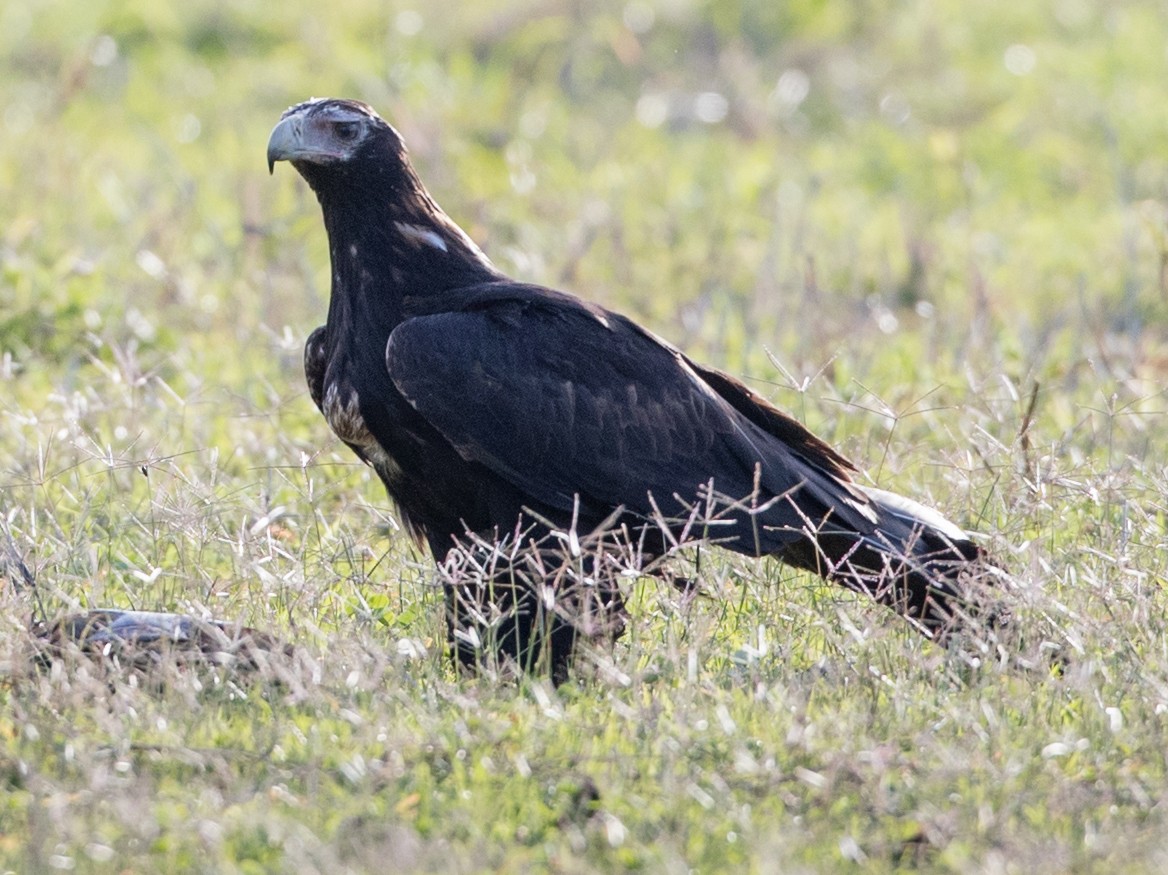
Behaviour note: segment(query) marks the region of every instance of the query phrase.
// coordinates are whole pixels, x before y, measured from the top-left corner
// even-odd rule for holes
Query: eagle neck
[[[411,171],[396,177],[356,178],[341,189],[317,190],[329,241],[332,276],[329,325],[344,321],[363,330],[375,330],[387,336],[403,320],[408,300],[440,297],[455,289],[499,279],[501,275],[467,235],[442,211]]]

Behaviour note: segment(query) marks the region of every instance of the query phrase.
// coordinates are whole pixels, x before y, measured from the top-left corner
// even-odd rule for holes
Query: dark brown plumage
[[[964,578],[981,566],[980,551],[965,533],[926,507],[853,482],[851,462],[732,377],[701,365],[626,318],[558,291],[513,281],[499,272],[431,198],[411,167],[401,137],[368,106],[354,101],[330,99],[303,103],[285,112],[268,142],[268,160],[290,160],[319,198],[330,245],[332,288],[327,324],[310,334],[304,364],[312,397],[337,435],[377,471],[410,529],[426,541],[439,563],[470,533],[489,542],[531,525],[535,537],[554,529],[589,533],[601,527],[632,533],[650,557],[667,552],[669,538],[653,519],[686,518],[697,501],[721,520],[707,532],[728,549],[754,555],[772,555],[874,596],[933,637],[944,637],[967,602]],[[502,597],[513,614],[495,634],[495,649],[523,661],[535,660],[545,642],[535,625],[540,600],[507,590]],[[572,616],[556,611],[543,631],[551,636],[551,666],[561,678],[578,632]],[[451,592],[454,631],[460,659],[473,662],[487,616],[459,610]],[[612,587],[602,599],[619,608],[619,593]]]

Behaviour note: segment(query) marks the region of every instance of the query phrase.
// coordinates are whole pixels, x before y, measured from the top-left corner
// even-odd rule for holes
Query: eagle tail
[[[937,512],[907,498],[879,489],[859,487],[868,499],[877,521],[873,530],[862,533],[832,525],[831,519],[819,526],[806,526],[802,537],[784,548],[780,557],[792,565],[812,571],[843,586],[868,595],[906,618],[929,637],[945,644],[956,631],[977,624],[990,629],[1005,625],[1009,616],[1001,605],[988,598],[988,589],[1001,572],[969,535]]]

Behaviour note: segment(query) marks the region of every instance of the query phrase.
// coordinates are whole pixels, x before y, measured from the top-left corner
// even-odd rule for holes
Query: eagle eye
[[[355,139],[359,133],[360,127],[359,123],[354,121],[342,121],[340,122],[335,122],[333,126],[336,136],[343,141],[351,141]]]

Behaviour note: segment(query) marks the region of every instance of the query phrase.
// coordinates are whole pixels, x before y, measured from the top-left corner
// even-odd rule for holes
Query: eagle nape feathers
[[[504,276],[434,201],[414,171],[401,136],[367,105],[353,100],[315,99],[287,109],[270,135],[268,162],[290,161],[319,199],[329,246],[333,281],[326,324],[310,333],[304,363],[311,397],[335,433],[379,475],[409,529],[426,544],[445,571],[450,637],[459,659],[468,666],[491,656],[547,667],[562,681],[579,637],[597,627],[612,635],[623,626],[617,576],[601,574],[606,549],[631,549],[644,564],[665,556],[680,542],[706,537],[726,549],[756,556],[770,555],[868,595],[898,612],[925,634],[944,643],[960,628],[986,628],[1007,616],[983,594],[995,570],[969,535],[934,511],[908,499],[858,484],[850,461],[733,377],[703,365],[625,317],[564,293]],[[542,556],[568,534],[585,569],[580,575],[553,574]],[[582,617],[600,612],[613,619],[596,627]],[[536,544],[525,558],[514,546]],[[581,554],[579,542],[601,545]]]

